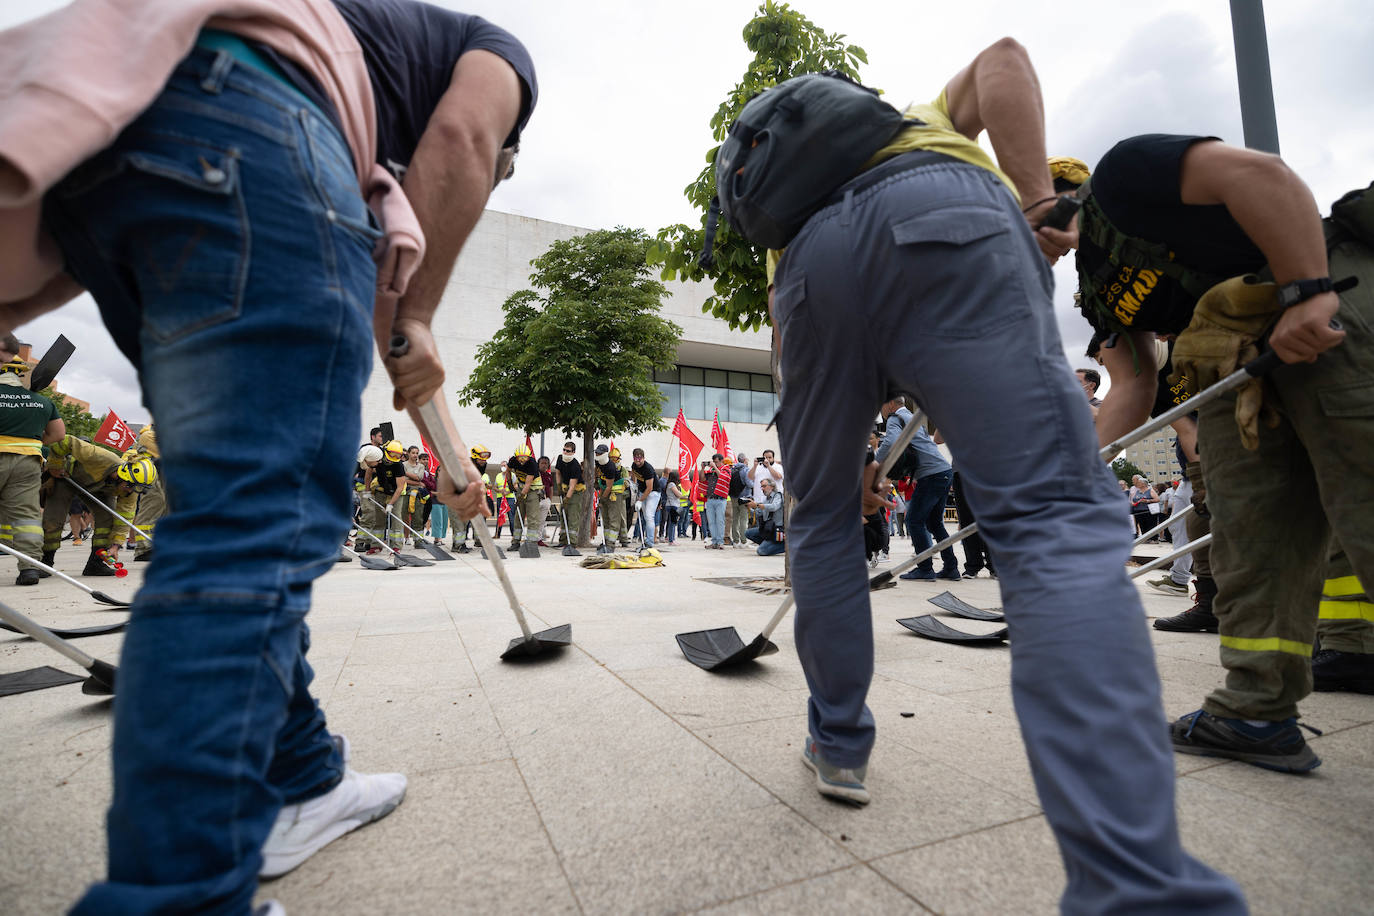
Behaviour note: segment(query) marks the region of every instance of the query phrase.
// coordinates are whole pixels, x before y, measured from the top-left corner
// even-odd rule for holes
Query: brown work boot
[[[1215,582],[1209,577],[1198,576],[1195,581],[1197,589],[1192,607],[1180,614],[1172,617],[1156,619],[1153,624],[1154,629],[1170,632],[1198,632],[1217,633],[1219,629],[1219,621],[1212,611],[1212,602],[1216,592]]]

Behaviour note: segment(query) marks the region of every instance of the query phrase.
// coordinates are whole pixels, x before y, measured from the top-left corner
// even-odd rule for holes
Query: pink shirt
[[[396,181],[375,162],[376,129],[374,100],[362,50],[344,19],[328,0],[76,0],[64,8],[0,33],[0,324],[9,329],[68,301],[81,291],[63,272],[61,253],[40,226],[42,197],[73,168],[104,148],[156,98],[179,62],[189,53],[202,27],[210,26],[268,45],[311,75],[337,109],[356,166],[360,192],[387,232],[376,248],[379,296],[400,296],[423,256],[424,237],[414,213]]]

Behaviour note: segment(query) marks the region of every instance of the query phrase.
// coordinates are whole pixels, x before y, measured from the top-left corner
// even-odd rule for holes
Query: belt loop
[[[844,193],[841,209],[839,216],[839,225],[844,226],[850,225],[852,215],[853,193],[853,189],[847,189]]]
[[[234,64],[234,58],[230,53],[224,50],[219,50],[209,72],[201,82],[201,87],[206,93],[219,94],[223,87],[228,75]]]

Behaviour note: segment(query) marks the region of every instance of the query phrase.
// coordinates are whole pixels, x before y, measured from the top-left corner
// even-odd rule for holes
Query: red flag
[[[711,434],[712,445],[715,451],[723,456],[727,464],[733,462],[733,453],[726,433],[719,423],[719,410],[717,406]]]
[[[438,460],[436,451],[425,438],[422,433],[420,438],[428,460],[428,470],[430,474],[436,474],[440,465]]]
[[[135,443],[136,438],[120,418],[110,409],[94,438],[95,442],[108,445],[122,452],[131,447]]]
[[[499,501],[497,523],[498,530],[503,525],[507,524],[509,512],[508,510],[509,504],[507,499],[501,498]]]
[[[685,481],[695,465],[698,456],[703,447],[702,441],[691,432],[687,425],[683,411],[680,409],[671,434],[678,439],[679,447],[678,467],[679,479]]]

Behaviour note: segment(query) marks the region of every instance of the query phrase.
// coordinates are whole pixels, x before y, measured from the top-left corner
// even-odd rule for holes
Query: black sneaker
[[[1312,659],[1313,690],[1326,692],[1337,691],[1347,691],[1374,695],[1374,654],[1354,653],[1322,649]]]
[[[1171,737],[1174,750],[1181,753],[1235,759],[1268,769],[1282,772],[1305,773],[1319,766],[1321,761],[1309,747],[1302,735],[1295,717],[1255,727],[1240,719],[1218,717],[1199,710],[1181,717],[1171,725]],[[1308,730],[1320,736],[1320,731],[1304,725]]]
[[[153,557],[153,550],[151,549],[135,554],[135,562],[150,562]]]
[[[39,584],[40,578],[40,571],[36,568],[30,567],[20,571],[16,580],[15,584],[19,586],[33,586]]]

